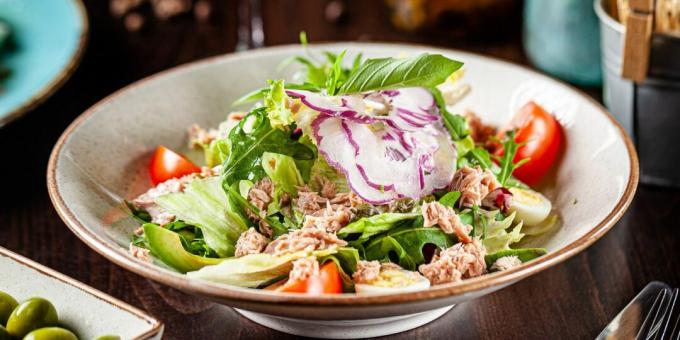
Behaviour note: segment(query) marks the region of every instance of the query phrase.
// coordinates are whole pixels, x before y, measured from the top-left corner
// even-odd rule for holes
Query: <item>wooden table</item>
[[[190,15],[163,22],[148,22],[141,32],[127,33],[120,20],[112,18],[105,0],[86,1],[90,17],[91,31],[89,46],[79,69],[59,92],[29,115],[0,130],[0,143],[5,161],[0,171],[4,183],[0,200],[0,244],[145,310],[164,321],[167,339],[293,338],[255,324],[241,317],[229,308],[188,296],[125,271],[104,259],[69,232],[52,207],[46,191],[45,177],[47,160],[53,144],[69,123],[88,107],[124,85],[177,64],[233,51],[237,41],[237,1],[216,0],[209,22],[198,22]],[[460,305],[435,322],[415,330],[401,334],[396,338],[563,338],[593,338],[645,284],[652,280],[660,280],[676,286],[680,285],[680,234],[677,211],[680,201],[677,191],[641,186],[627,214],[608,234],[586,251],[561,264],[498,292]],[[401,34],[391,29],[381,1],[349,1],[344,19],[337,24],[330,24],[322,15],[326,1],[308,0],[265,0],[262,5],[266,45],[296,42],[299,30],[306,29],[313,40],[347,40],[408,41],[434,44],[479,52],[520,63],[526,63],[520,44],[520,26],[517,12],[500,37],[450,38],[439,35],[422,36]],[[598,96],[599,89],[590,89],[589,93]]]

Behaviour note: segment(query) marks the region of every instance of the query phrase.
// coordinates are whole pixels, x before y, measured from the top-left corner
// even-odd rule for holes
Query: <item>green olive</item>
[[[13,310],[17,307],[18,303],[13,297],[8,294],[4,292],[0,291],[0,325],[6,325],[8,319]]]
[[[11,337],[9,333],[5,328],[4,326],[0,325],[0,340],[11,340]]]
[[[93,339],[96,340],[121,340],[121,338],[119,336],[115,335],[103,335]]]
[[[12,336],[21,338],[33,330],[45,327],[53,326],[57,324],[58,320],[57,312],[53,304],[44,298],[35,297],[27,300],[18,305],[11,314],[7,322],[7,330]]]
[[[46,327],[31,331],[22,340],[78,340],[77,336],[69,330],[63,328],[57,327]]]

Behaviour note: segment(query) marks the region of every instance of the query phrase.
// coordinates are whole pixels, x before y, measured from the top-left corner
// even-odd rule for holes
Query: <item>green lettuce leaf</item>
[[[205,257],[196,255],[186,250],[181,234],[175,232],[151,223],[143,224],[144,235],[152,254],[169,266],[182,273],[197,270],[205,266],[219,264],[223,259]]]
[[[278,256],[265,253],[247,255],[242,257],[225,259],[220,263],[216,265],[206,266],[197,271],[193,271],[186,273],[189,278],[252,288],[259,287],[276,279],[281,278],[288,274],[292,267],[292,262],[300,258],[311,256],[315,256],[321,258],[336,253],[334,249],[309,252],[304,251]]]
[[[519,249],[513,249],[501,250],[491,254],[485,255],[485,261],[488,268],[490,268],[496,260],[502,257],[509,256],[517,256],[522,263],[524,263],[541,256],[546,254],[547,250],[543,248],[523,248]]]
[[[204,179],[198,179],[191,182],[182,193],[173,193],[161,196],[156,199],[156,203],[178,218],[201,229],[207,245],[221,257],[227,257],[234,254],[234,246],[241,233],[247,229],[247,225],[242,216],[235,212],[227,196],[221,186],[221,181],[219,177],[211,177]]]
[[[358,238],[353,241],[353,243],[361,244],[373,236],[393,229],[403,224],[403,222],[414,220],[422,214],[419,213],[384,213],[362,218],[349,224],[338,231],[337,235],[341,238],[346,238],[353,234],[360,234]]]
[[[264,105],[267,111],[268,117],[272,126],[272,127],[282,129],[294,122],[292,112],[288,107],[289,98],[285,92],[284,85],[284,80],[269,80],[270,90],[264,98]]]
[[[491,254],[502,250],[506,250],[510,249],[510,245],[519,241],[525,236],[521,232],[522,226],[521,222],[511,228],[515,216],[514,212],[500,221],[497,220],[493,217],[496,212],[490,212],[489,215],[486,219],[486,228],[482,242],[486,249],[487,253]]]
[[[335,185],[338,192],[349,192],[350,190],[345,176],[340,172],[328,164],[324,157],[317,157],[311,168],[311,178],[316,178],[320,177],[332,181]],[[310,188],[313,190],[318,191],[321,189],[316,181],[310,181]]]
[[[297,197],[297,187],[303,186],[305,184],[293,158],[285,155],[268,152],[264,152],[262,156],[262,165],[266,174],[272,181],[276,190],[281,190],[287,193],[293,197]]]
[[[225,190],[234,182],[245,179],[255,182],[263,178],[266,174],[262,166],[262,156],[264,152],[269,152],[287,155],[298,161],[313,161],[315,156],[313,150],[299,142],[291,139],[290,133],[279,129],[274,129],[271,125],[264,108],[258,108],[246,115],[237,126],[232,129],[229,135],[231,146],[229,156],[224,163],[222,177]]]

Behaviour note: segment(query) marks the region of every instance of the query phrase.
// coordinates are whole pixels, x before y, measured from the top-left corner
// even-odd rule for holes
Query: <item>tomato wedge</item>
[[[559,151],[563,141],[563,135],[561,125],[554,117],[535,102],[531,101],[523,106],[511,121],[509,129],[504,130],[516,129],[515,142],[522,144],[518,149],[513,161],[516,162],[529,157],[529,161],[514,171],[513,176],[529,185],[534,185],[540,182],[545,176],[558,157]],[[502,149],[496,153],[502,155],[503,151]]]
[[[148,168],[151,180],[154,185],[158,185],[158,184],[173,178],[178,178],[193,173],[201,172],[201,169],[193,163],[181,155],[161,145],[155,151]]]
[[[339,294],[343,292],[342,280],[338,268],[334,261],[330,261],[320,267],[319,275],[312,276],[304,280],[290,281],[281,286],[279,291],[288,292],[293,292],[311,294]]]

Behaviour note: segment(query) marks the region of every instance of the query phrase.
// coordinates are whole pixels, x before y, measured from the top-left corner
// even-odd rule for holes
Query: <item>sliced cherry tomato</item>
[[[342,281],[337,265],[332,261],[330,261],[320,267],[319,275],[312,276],[305,280],[289,281],[279,288],[280,291],[287,292],[293,292],[311,294],[339,294],[343,292]]]
[[[540,106],[534,102],[529,102],[520,109],[511,122],[509,129],[516,129],[515,143],[525,143],[518,148],[514,161],[516,162],[529,157],[529,161],[514,171],[513,176],[527,184],[532,185],[537,184],[547,173],[556,160],[562,143],[563,136],[561,126],[557,120]],[[502,155],[503,151],[501,148],[496,154]]]
[[[172,178],[178,178],[193,173],[199,172],[202,170],[190,161],[181,155],[161,145],[155,151],[148,168],[152,183],[156,185]]]

